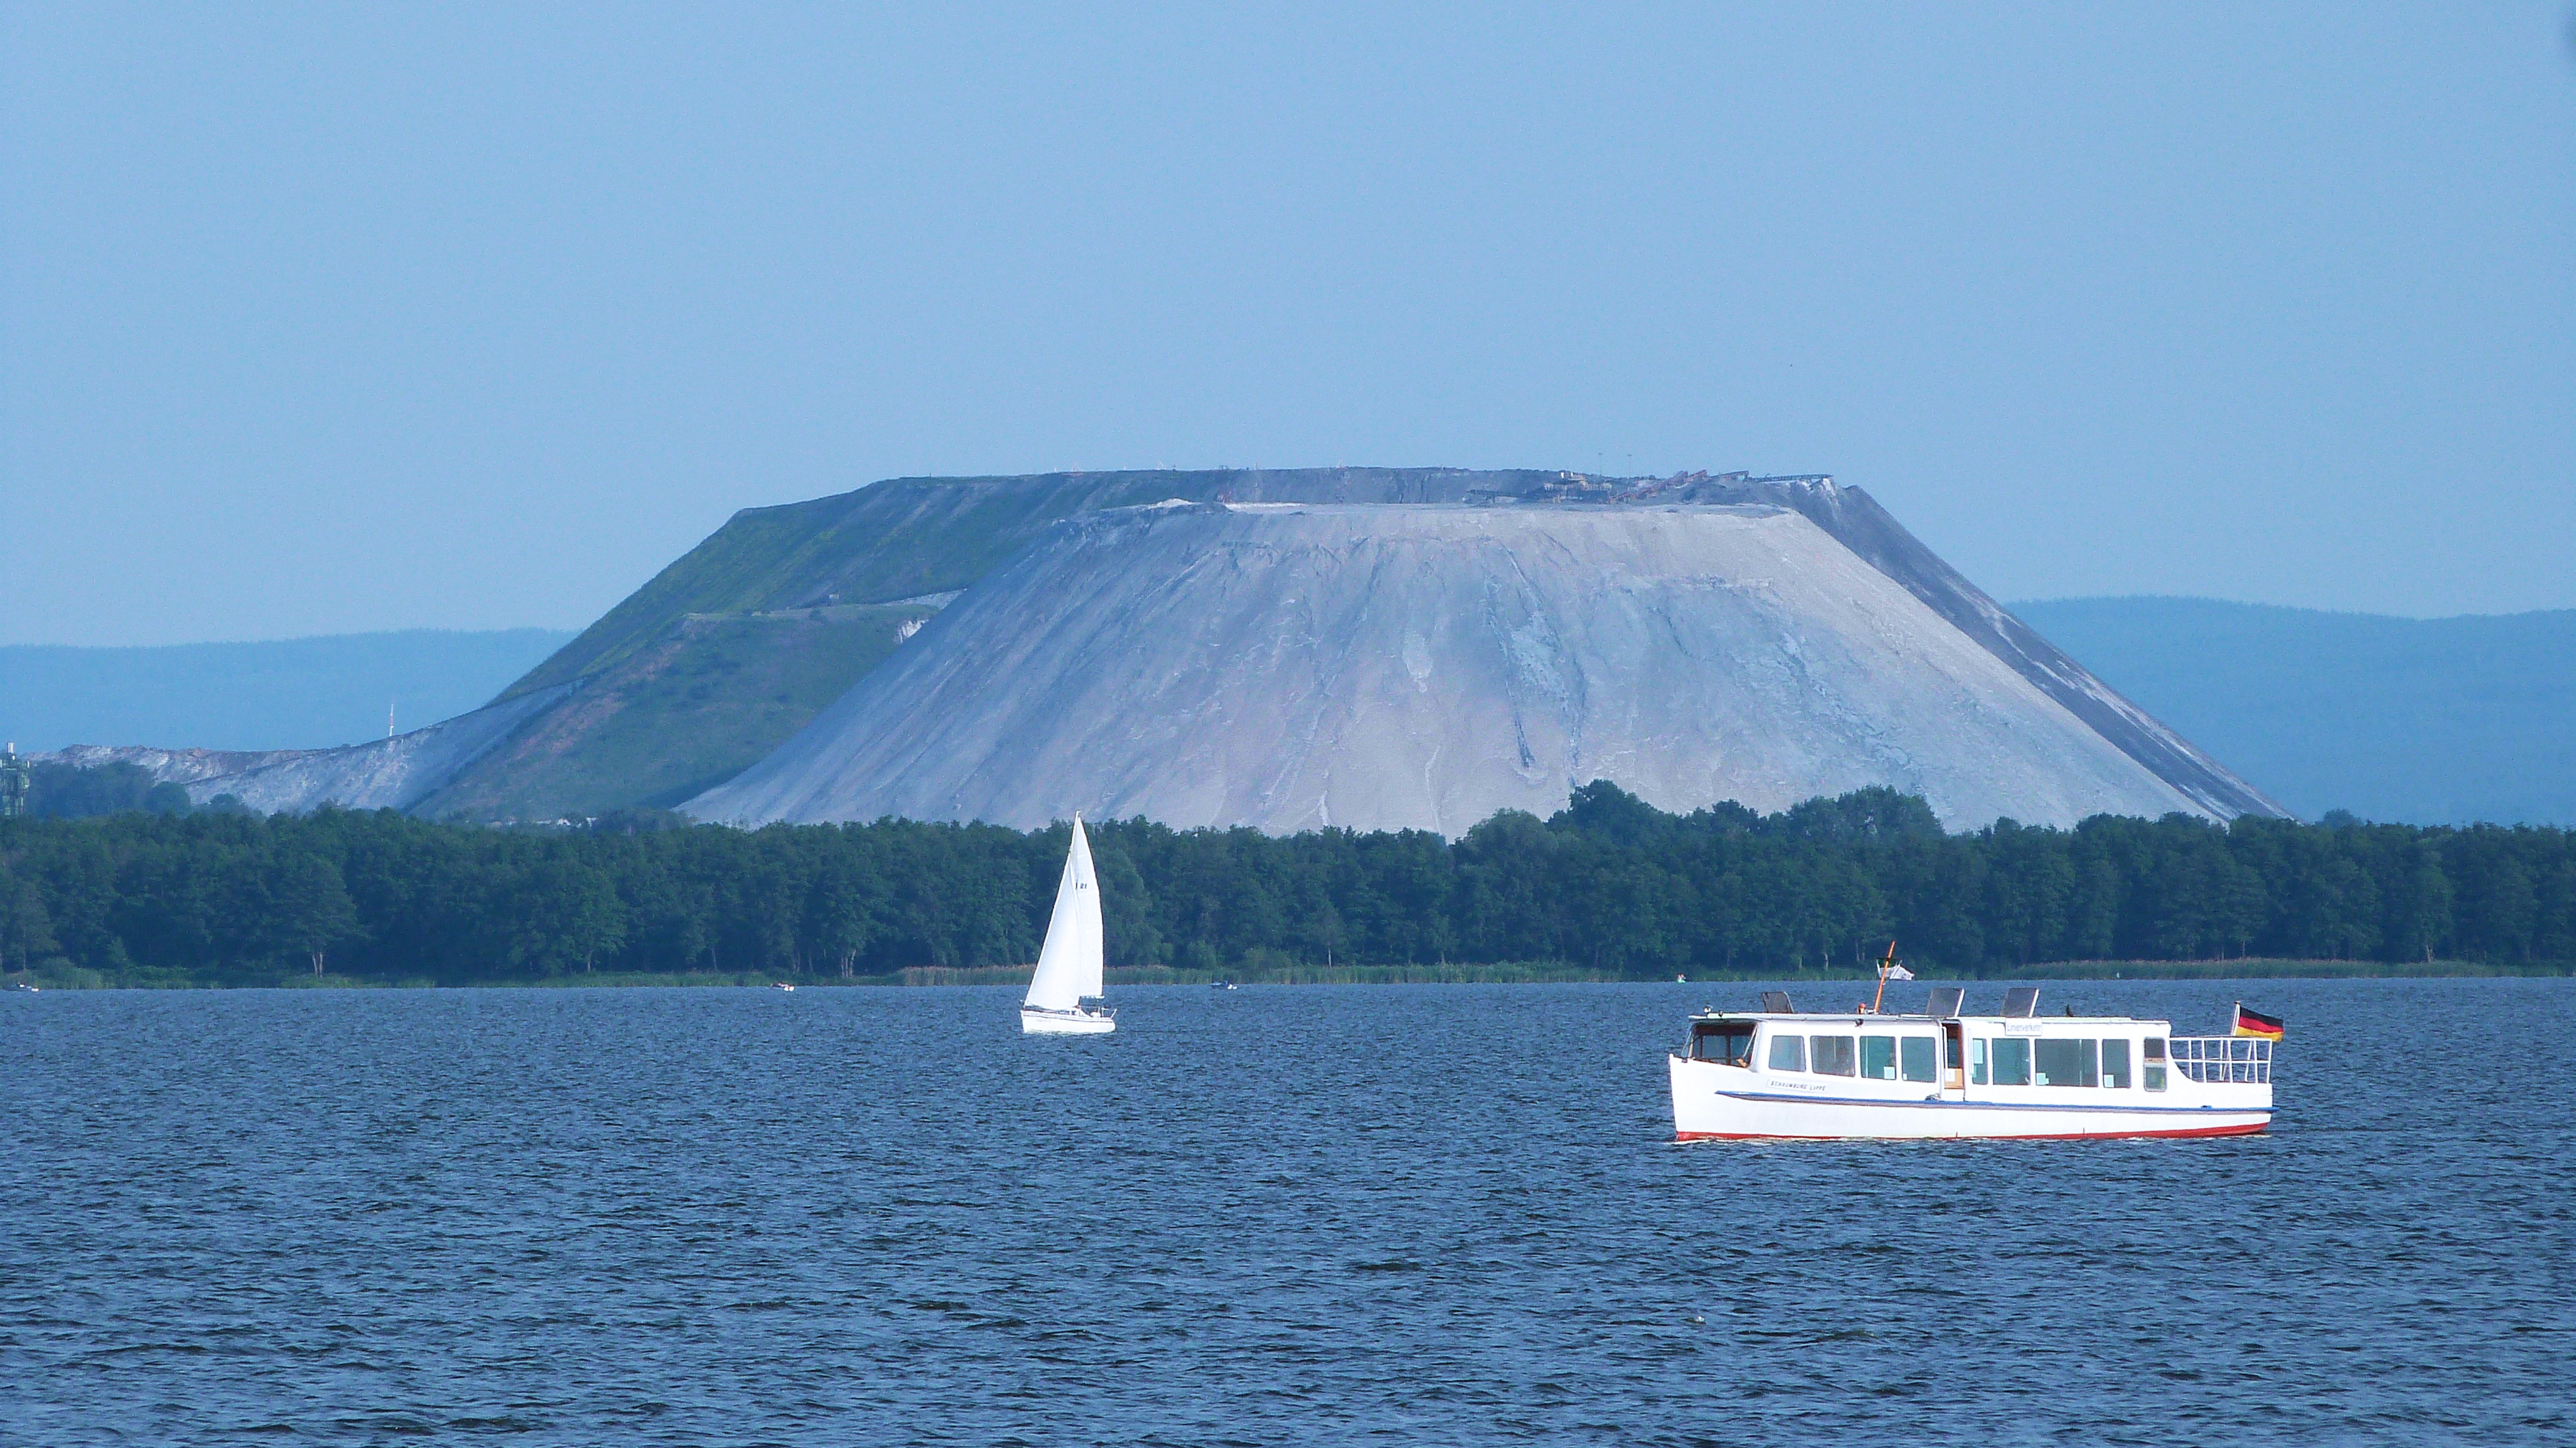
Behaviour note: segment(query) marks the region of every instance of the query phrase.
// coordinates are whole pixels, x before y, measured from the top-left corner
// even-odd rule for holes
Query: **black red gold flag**
[[[2284,1023],[2281,1019],[2250,1010],[2239,1003],[2236,1009],[2236,1017],[2232,1035],[2240,1037],[2253,1037],[2277,1041],[2283,1039],[2285,1031]]]

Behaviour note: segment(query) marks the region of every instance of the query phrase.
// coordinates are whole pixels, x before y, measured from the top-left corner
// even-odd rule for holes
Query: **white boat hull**
[[[2160,1102],[2139,1101],[2144,1092],[2121,1092],[2126,1101],[2068,1101],[2046,1088],[1938,1091],[1920,1085],[1877,1093],[1875,1082],[1790,1078],[1713,1061],[1669,1056],[1676,1140],[2005,1139],[2171,1138],[2243,1135],[2265,1131],[2272,1116],[2270,1085],[2201,1084],[2178,1077]]]
[[[1020,1012],[1023,1034],[1054,1034],[1077,1035],[1109,1034],[1115,1030],[1115,1017],[1105,1012],[1081,1011],[1053,1011],[1024,1006]]]

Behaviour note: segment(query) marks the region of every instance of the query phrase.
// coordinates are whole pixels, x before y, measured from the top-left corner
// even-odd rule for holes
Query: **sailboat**
[[[1020,1015],[1024,1034],[1106,1034],[1114,1031],[1114,1011],[1095,1003],[1103,992],[1104,939],[1097,878],[1079,813],[1073,821],[1071,844],[1045,939]]]

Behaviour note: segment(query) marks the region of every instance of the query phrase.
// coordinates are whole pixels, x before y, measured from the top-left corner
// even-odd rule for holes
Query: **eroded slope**
[[[974,589],[775,754],[687,807],[700,817],[749,823],[871,818],[883,814],[1035,825],[1076,812],[1287,831],[1325,825],[1460,831],[1503,807],[1552,812],[1575,784],[1606,777],[1660,806],[1682,810],[1729,798],[1766,811],[1872,784],[1922,794],[1954,826],[2010,817],[2061,824],[2098,812],[2154,815],[2199,807],[1890,577],[1790,508],[1637,502],[1384,506],[1186,505],[1092,514],[1063,522]]]

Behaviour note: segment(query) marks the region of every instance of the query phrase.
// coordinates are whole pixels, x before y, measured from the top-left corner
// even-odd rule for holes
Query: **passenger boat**
[[[1783,991],[1765,991],[1760,1012],[1708,1011],[1692,1016],[1687,1050],[1668,1059],[1676,1140],[1859,1139],[2045,1139],[2230,1136],[2263,1132],[2273,1116],[2271,1065],[2278,1024],[2239,1008],[2239,1036],[2177,1037],[2165,1021],[2119,1016],[2038,1016],[2036,987],[2009,988],[1994,1015],[1967,1014],[1959,987],[1937,987],[1921,1014],[1883,1014],[1868,1006],[1837,1013],[1799,1012]],[[2271,1025],[2271,1038],[2244,1034],[2248,1018]]]

